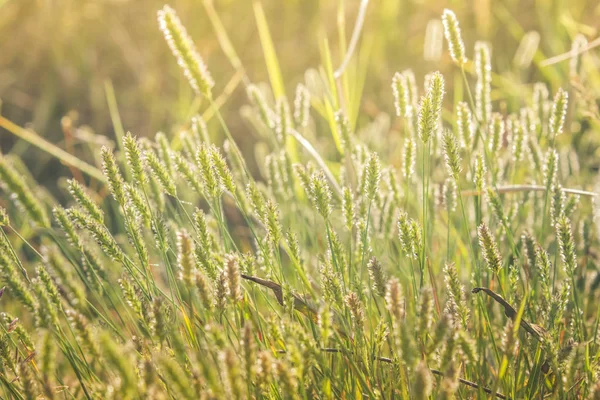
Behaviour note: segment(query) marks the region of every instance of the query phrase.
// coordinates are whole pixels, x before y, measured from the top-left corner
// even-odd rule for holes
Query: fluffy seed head
[[[488,228],[486,224],[482,223],[478,228],[479,244],[483,251],[483,255],[487,265],[489,269],[495,273],[499,272],[502,266],[502,259],[499,252],[496,242]]]
[[[549,122],[549,130],[551,135],[554,136],[562,133],[566,115],[568,103],[568,93],[561,88],[560,87],[554,98],[554,102],[553,104]]]
[[[173,9],[166,5],[158,13],[158,18],[159,26],[173,54],[177,60],[192,88],[197,94],[201,94],[207,97],[211,97],[211,89],[215,84],[203,61],[196,50],[192,40]]]
[[[462,66],[467,60],[465,53],[465,48],[460,29],[458,20],[454,12],[448,9],[445,9],[442,16],[442,20],[444,28],[444,33],[448,44],[451,57],[455,63]]]
[[[478,41],[475,45],[475,69],[477,80],[475,91],[475,102],[476,114],[481,123],[485,125],[489,122],[492,111],[491,94],[491,52],[488,44],[484,42]]]
[[[454,135],[450,130],[445,130],[443,137],[443,146],[444,154],[446,165],[448,169],[449,174],[457,181],[459,180],[460,174],[462,170],[461,164],[462,160],[460,155],[460,151],[457,139]]]
[[[438,130],[440,118],[441,118],[442,104],[444,92],[444,79],[440,72],[434,72],[429,80],[428,90],[425,96],[422,97],[418,118],[418,134],[423,143],[427,143]]]

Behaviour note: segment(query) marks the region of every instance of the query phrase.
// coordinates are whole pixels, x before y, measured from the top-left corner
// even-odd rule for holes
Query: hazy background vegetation
[[[155,14],[165,1],[101,0],[5,0],[0,2],[0,35],[3,39],[0,54],[0,96],[3,116],[21,126],[27,126],[65,149],[65,133],[60,120],[67,114],[75,126],[87,128],[74,131],[70,146],[79,158],[91,158],[78,145],[89,140],[95,143],[105,139],[87,135],[92,131],[114,141],[114,133],[107,101],[107,87],[113,85],[123,128],[139,136],[153,135],[160,130],[171,133],[177,130],[175,124],[186,120],[206,107],[193,94],[172,57],[157,27]],[[439,53],[431,43],[442,43],[441,33],[427,37],[428,25],[447,6],[459,15],[468,52],[477,39],[492,42],[494,71],[504,71],[494,79],[494,97],[521,99],[530,89],[520,87],[520,82],[548,81],[554,91],[568,77],[568,61],[542,68],[537,65],[546,58],[569,50],[573,39],[579,32],[591,40],[596,37],[600,6],[597,1],[502,0],[436,1],[374,0],[369,5],[361,42],[353,64],[360,72],[353,76],[365,90],[360,101],[361,126],[376,118],[379,111],[392,111],[391,78],[394,72],[411,67],[419,79],[432,70],[441,70],[446,76],[449,90],[458,76],[446,51]],[[207,11],[212,2],[240,58],[248,79],[253,82],[268,81],[254,10],[255,2],[249,0],[179,1],[170,2],[181,16],[216,81],[215,93],[222,94],[222,109],[230,127],[245,152],[252,151],[252,131],[239,117],[240,107],[247,102],[243,85],[221,47]],[[343,56],[340,32],[346,42],[350,39],[359,1],[274,0],[262,2],[274,43],[289,98],[293,98],[293,90],[308,68],[319,68],[322,62],[320,49],[327,37],[337,67]],[[55,176],[60,164],[36,148],[24,155],[34,174],[42,180],[50,174]],[[21,155],[31,147],[18,141],[5,130],[0,130],[0,143],[3,152],[11,151]],[[427,46],[434,50],[428,61],[425,56]],[[588,57],[586,62],[595,67],[597,59]],[[536,34],[527,32],[539,32],[539,46],[535,46]]]

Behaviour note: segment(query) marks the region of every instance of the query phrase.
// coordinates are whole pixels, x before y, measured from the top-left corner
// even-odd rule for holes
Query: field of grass
[[[282,10],[304,9],[306,15],[282,15],[297,23],[326,15],[330,20],[314,36],[284,44],[277,39],[294,29],[277,24],[260,1],[244,2],[255,30],[247,53],[242,38],[248,22],[242,19],[238,31],[225,26],[232,21],[208,0],[201,5],[210,29],[193,24],[189,5],[157,6],[158,18],[142,13],[138,24],[154,30],[149,46],[164,55],[164,76],[153,68],[138,75],[159,86],[139,87],[144,99],[136,116],[122,74],[99,82],[102,111],[61,114],[62,137],[46,133],[63,95],[45,88],[31,125],[22,124],[18,102],[27,96],[15,89],[0,120],[2,151],[0,161],[0,398],[13,399],[184,399],[256,398],[277,399],[339,398],[458,399],[600,399],[600,282],[597,184],[600,74],[595,27],[586,24],[599,12],[594,3],[482,1],[469,13],[465,2],[456,2],[458,15],[470,22],[463,26],[449,8],[434,12],[424,4],[383,1],[332,2],[336,7],[290,1]],[[106,10],[84,1],[82,18],[101,17]],[[1,5],[14,19],[26,11],[10,2]],[[213,47],[195,39],[199,32],[213,37]],[[89,45],[84,34],[75,44],[84,51]],[[208,62],[204,52],[221,54],[219,61]],[[161,84],[173,89],[162,99]],[[310,66],[293,62],[294,52]],[[298,54],[306,47],[314,51],[310,57]],[[91,67],[89,80],[100,80]]]

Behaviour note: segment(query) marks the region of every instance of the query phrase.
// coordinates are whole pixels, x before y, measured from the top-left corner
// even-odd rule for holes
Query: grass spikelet
[[[270,109],[261,91],[256,85],[250,84],[247,88],[247,95],[250,101],[258,110],[259,115],[261,120],[265,126],[269,128],[274,129],[276,125],[276,116],[274,112]]]
[[[101,156],[103,160],[103,172],[107,179],[109,188],[115,199],[123,208],[126,204],[126,200],[124,188],[124,181],[119,168],[114,157],[113,151],[104,145],[101,150]]]
[[[194,45],[185,28],[173,9],[166,5],[158,12],[158,18],[159,26],[173,54],[177,60],[192,88],[197,94],[201,94],[209,98],[211,97],[211,88],[215,85],[203,61],[197,52]]]
[[[388,282],[385,299],[386,301],[387,308],[394,319],[394,323],[400,323],[404,316],[404,300],[402,296],[401,286],[399,282],[396,278],[391,278]]]
[[[157,179],[160,184],[165,192],[169,195],[173,197],[177,197],[177,192],[175,184],[173,178],[169,174],[167,167],[165,165],[152,150],[145,153],[145,157],[148,166],[152,172],[153,176]]]
[[[444,9],[442,16],[442,21],[444,28],[444,32],[449,48],[450,54],[454,62],[460,66],[464,65],[467,61],[464,43],[462,38],[458,20],[454,12],[448,9]]]
[[[486,224],[482,223],[478,228],[478,232],[479,242],[480,246],[483,251],[483,255],[486,262],[487,267],[493,272],[497,274],[502,267],[502,259],[500,255],[498,247],[495,240]]]
[[[448,169],[449,174],[454,180],[458,182],[460,177],[460,174],[462,170],[461,164],[462,160],[460,156],[460,151],[457,139],[454,135],[450,130],[446,130],[443,135],[443,147],[446,165]]]
[[[416,156],[416,143],[414,139],[410,138],[406,138],[404,142],[403,160],[402,167],[403,178],[408,182],[414,174],[415,170]]]
[[[475,91],[475,111],[478,119],[484,126],[489,122],[492,111],[491,92],[491,51],[489,45],[484,42],[479,41],[475,43],[475,72],[477,77],[477,81]]]
[[[310,179],[310,194],[314,206],[320,215],[327,221],[332,210],[332,193],[324,174],[322,171],[317,171]]]
[[[473,124],[471,112],[467,103],[463,102],[459,102],[456,107],[456,124],[458,136],[461,140],[462,147],[466,149],[470,149],[472,145],[473,133]]]
[[[392,79],[392,89],[395,101],[394,102],[397,117],[411,118],[410,117],[412,114],[412,105],[408,85],[406,74],[402,73],[396,72]]]
[[[381,168],[380,164],[379,159],[376,153],[372,153],[369,157],[363,173],[364,174],[366,183],[365,188],[365,194],[369,201],[373,201],[377,195],[379,191],[379,184],[381,176]]]
[[[99,223],[104,223],[104,217],[103,213],[99,207],[91,198],[81,184],[74,179],[70,179],[68,182],[68,189],[73,197],[82,208],[86,210],[89,215]]]
[[[374,255],[369,261],[367,267],[372,284],[373,289],[376,294],[382,297],[386,296],[385,295],[387,278],[386,278],[381,264]]]
[[[561,260],[562,260],[565,270],[568,276],[573,276],[574,272],[577,267],[577,260],[575,251],[575,247],[570,220],[564,215],[557,219],[556,228],[556,232],[559,244]]]
[[[418,364],[415,373],[414,387],[413,392],[415,400],[425,400],[429,399],[433,389],[433,378],[431,373],[425,362],[426,361],[421,360]]]
[[[142,154],[140,147],[136,138],[132,136],[129,131],[123,139],[123,146],[125,150],[125,153],[128,167],[132,173],[133,181],[136,185],[141,186],[145,185],[146,179],[144,168]]]
[[[561,88],[560,87],[555,96],[550,117],[549,124],[549,130],[552,140],[557,135],[563,133],[563,131],[568,104],[568,93]]]
[[[353,324],[353,328],[355,332],[361,332],[364,326],[364,310],[361,302],[355,292],[351,292],[343,299],[350,312],[352,318]]]
[[[194,284],[195,272],[194,245],[193,241],[188,233],[185,229],[183,229],[177,232],[177,258],[179,270],[179,277],[188,287],[192,287]]]
[[[240,273],[239,264],[237,258],[233,254],[229,254],[225,256],[225,261],[224,270],[226,275],[227,281],[227,285],[230,297],[233,302],[241,301],[242,295],[240,281]]]
[[[458,275],[458,273],[454,264],[446,264],[444,269],[446,286],[448,291],[448,301],[446,307],[446,309],[449,315],[453,316],[456,321],[460,321],[462,327],[466,329],[469,318],[470,311],[466,302],[464,287],[460,281]]]
[[[47,213],[44,207],[28,186],[25,181],[13,167],[9,163],[7,159],[4,155],[0,154],[0,183],[4,190],[11,194],[16,201],[33,221],[42,227],[48,227],[50,223]]]
[[[310,117],[310,112],[311,100],[310,93],[306,87],[306,86],[302,84],[298,84],[296,88],[294,103],[294,121],[298,127],[306,128],[308,125]]]
[[[98,244],[101,246],[105,253],[115,261],[119,262],[123,262],[124,258],[124,254],[123,252],[112,236],[105,226],[92,219],[90,216],[76,209],[70,209],[66,211],[70,220],[81,228],[89,231]]]
[[[439,72],[435,72],[430,79],[426,95],[422,97],[418,117],[418,133],[419,137],[424,144],[428,143],[432,136],[437,132],[440,118],[441,118],[442,103],[444,92],[444,78]]]

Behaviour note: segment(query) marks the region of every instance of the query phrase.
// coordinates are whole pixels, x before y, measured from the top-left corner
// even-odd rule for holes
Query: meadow
[[[62,139],[43,134],[52,119],[48,107],[63,96],[56,88],[42,100],[31,125],[16,123],[15,96],[0,119],[3,145],[0,166],[0,397],[8,399],[213,399],[229,398],[286,399],[471,399],[600,399],[600,277],[598,243],[599,88],[596,30],[585,21],[598,10],[585,2],[535,2],[528,4],[543,22],[540,32],[521,28],[516,2],[481,2],[466,30],[451,8],[426,18],[413,3],[404,8],[387,1],[362,1],[353,6],[351,19],[339,1],[336,32],[320,31],[321,39],[311,43],[317,64],[307,69],[295,63],[293,43],[280,54],[277,33],[282,28],[267,17],[261,1],[248,2],[257,31],[252,45],[265,72],[255,81],[240,57],[237,33],[227,29],[211,0],[202,2],[221,59],[208,64],[194,34],[199,28],[185,21],[186,7],[157,6],[157,17],[138,22],[163,37],[150,45],[168,52],[168,72],[138,89],[147,96],[171,79],[178,90],[140,102],[143,112],[133,112],[118,80],[102,81],[103,112],[61,115]],[[390,62],[388,53],[402,12],[405,21],[415,17],[402,63]],[[420,55],[411,68],[411,53]],[[503,33],[518,39],[507,43]]]

